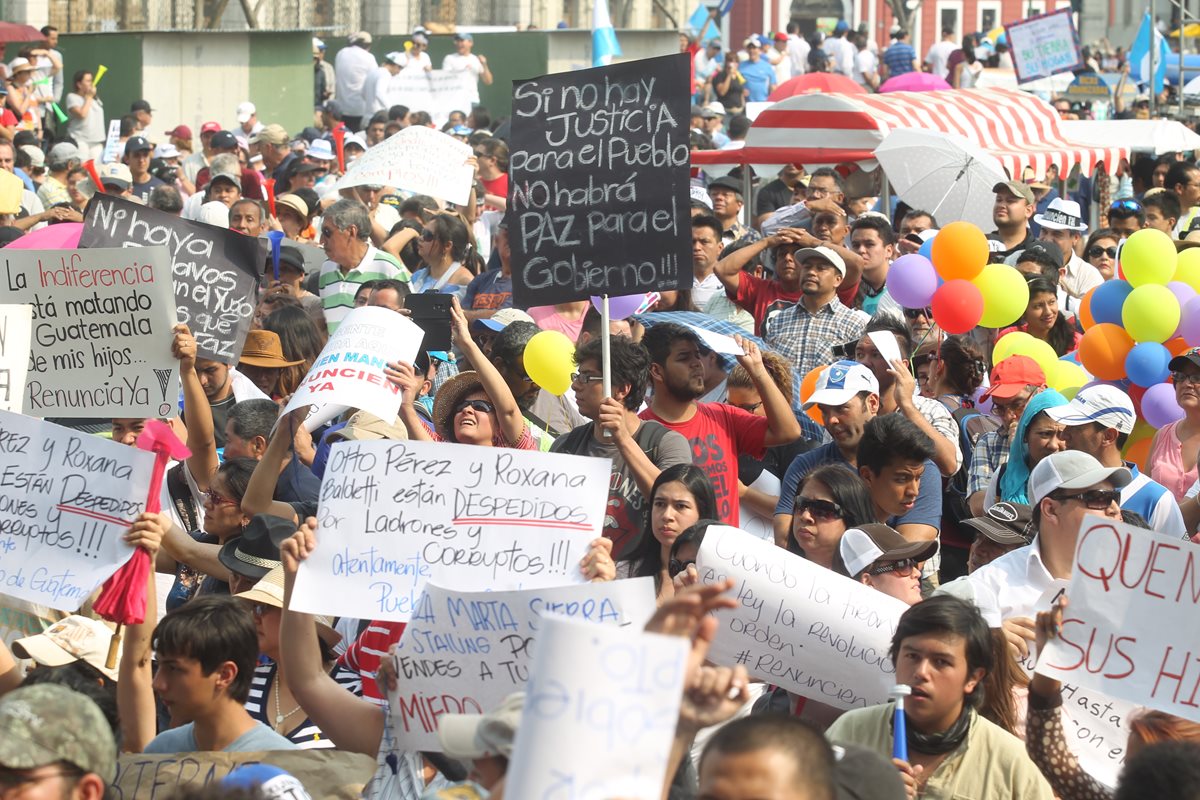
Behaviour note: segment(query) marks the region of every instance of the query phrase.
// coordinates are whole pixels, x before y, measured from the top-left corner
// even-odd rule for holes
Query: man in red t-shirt
[[[642,340],[651,357],[650,375],[653,383],[651,406],[640,414],[642,419],[656,421],[684,436],[691,443],[693,463],[709,475],[716,496],[718,516],[725,524],[739,525],[739,491],[738,456],[744,453],[761,460],[766,447],[790,443],[802,436],[801,428],[785,397],[765,369],[758,348],[752,343],[738,339],[746,353],[737,360],[748,372],[762,399],[765,418],[722,403],[697,403],[696,399],[704,393],[704,367],[699,336],[691,329],[671,322],[649,327]]]
[[[509,154],[507,145],[503,140],[493,137],[480,141],[474,148],[474,155],[478,165],[477,174],[485,189],[484,205],[486,210],[505,210],[508,190],[508,178]]]
[[[777,233],[754,242],[727,255],[714,266],[714,273],[724,286],[727,296],[754,316],[756,334],[761,336],[763,323],[771,311],[798,302],[801,295],[800,283],[801,275],[800,265],[793,260],[793,254],[803,248],[825,246],[840,254],[847,268],[845,277],[837,290],[837,296],[842,304],[852,308],[860,283],[863,261],[857,254],[841,245],[822,240],[802,228],[784,228]],[[756,256],[769,247],[773,251],[775,275],[772,279],[760,278],[744,270]]]

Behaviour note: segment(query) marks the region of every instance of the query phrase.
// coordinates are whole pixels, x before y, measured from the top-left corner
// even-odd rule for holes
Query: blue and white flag
[[[1141,84],[1150,84],[1150,60],[1151,34],[1153,34],[1155,57],[1153,81],[1153,91],[1156,95],[1163,90],[1167,67],[1166,62],[1169,49],[1164,37],[1154,26],[1149,13],[1147,11],[1139,28],[1129,54],[1131,73],[1136,72],[1135,76]]]
[[[610,16],[607,0],[595,0],[593,11],[592,29],[593,67],[605,66],[611,64],[614,57],[622,54]]]

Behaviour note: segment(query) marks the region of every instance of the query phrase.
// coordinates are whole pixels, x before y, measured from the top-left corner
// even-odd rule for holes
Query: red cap
[[[775,34],[774,40],[778,42],[784,42],[788,41],[788,37],[786,33],[780,32]]]
[[[193,137],[190,127],[181,124],[177,126],[172,130],[165,132],[168,137],[173,137],[182,139],[187,141],[191,141]]]
[[[1046,387],[1045,374],[1035,360],[1027,356],[1013,355],[999,362],[993,369],[990,376],[990,386],[980,399],[990,398],[1004,400],[1012,398],[1018,394],[1027,386]]]
[[[203,123],[201,130],[201,134],[215,132],[222,130],[220,123],[211,121]]]

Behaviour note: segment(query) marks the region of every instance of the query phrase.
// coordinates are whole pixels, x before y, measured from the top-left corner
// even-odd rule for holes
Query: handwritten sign
[[[524,689],[545,615],[553,614],[600,624],[641,629],[656,609],[655,594],[651,577],[511,592],[458,592],[428,584],[396,648],[395,657],[399,691],[389,696],[395,737],[402,749],[439,751],[441,747],[437,734],[438,717],[446,713],[483,713],[497,707],[510,693]]]
[[[321,529],[320,545],[300,569],[292,604],[299,611],[405,622],[411,617],[427,581],[461,590],[506,590],[582,583],[579,565],[591,540],[601,535],[611,470],[609,459],[445,443],[372,441],[335,443],[331,449],[321,490],[318,517]]]
[[[171,329],[177,318],[172,293],[171,260],[165,247],[131,249],[61,250],[5,250],[2,257],[7,298],[32,305],[32,338],[23,411],[37,417],[150,417],[171,415],[178,392],[178,364],[171,354]]]
[[[0,410],[0,593],[62,611],[73,611],[133,553],[120,537],[144,509],[154,454],[25,416]]]
[[[414,69],[405,69],[388,81],[386,97],[391,105],[397,104],[427,111],[436,125],[440,127],[446,123],[452,111],[469,111],[477,101],[476,76],[465,72],[438,70],[427,71]]]
[[[100,161],[103,163],[113,163],[121,160],[121,145],[120,141],[121,129],[121,119],[110,120],[105,142]]]
[[[509,229],[513,252],[513,290],[517,305],[524,307],[579,300],[594,295],[629,295],[680,287],[680,264],[691,263],[687,240],[689,204],[689,63],[686,53],[540,77],[514,83],[510,159]]]
[[[697,567],[704,584],[734,578],[738,608],[718,614],[721,624],[709,657],[717,664],[742,664],[755,677],[834,707],[844,709],[861,708],[887,701],[887,692],[895,682],[889,654],[892,636],[906,604],[823,568],[739,529],[723,526],[709,527],[699,553]]]
[[[266,256],[265,241],[223,228],[186,220],[113,195],[96,194],[86,207],[80,246],[85,248],[166,246],[172,260],[175,299],[179,321],[188,324],[196,339],[200,357],[233,365],[237,362],[256,307],[258,281]]]
[[[0,411],[20,412],[24,402],[27,373],[31,350],[33,306],[22,304],[0,305]]]
[[[219,783],[231,772],[240,767],[256,764],[270,764],[286,771],[298,780],[312,798],[336,798],[340,800],[357,800],[376,769],[375,757],[341,750],[317,749],[304,751],[286,750],[255,752],[191,752],[167,755],[125,754],[120,756],[117,763],[117,776],[110,786],[116,800],[164,800],[178,796],[183,787],[200,787]]]
[[[506,781],[506,796],[521,798],[579,798],[585,800],[616,798],[659,800],[678,716],[689,644],[683,639],[547,616],[544,621]]]
[[[1018,83],[1022,83],[1064,72],[1073,71],[1083,65],[1078,35],[1074,25],[1071,8],[1063,8],[1056,11],[1028,18],[1005,26]]]
[[[421,328],[408,318],[388,309],[377,307],[361,307],[350,312],[327,343],[287,405],[285,412],[308,405],[312,406],[304,427],[313,430],[351,407],[367,411],[385,420],[395,420],[400,403],[400,390],[386,379],[384,370],[388,362],[399,360],[411,364],[417,356],[424,334]]]
[[[1112,89],[1100,74],[1090,71],[1077,73],[1074,79],[1060,97],[1065,97],[1073,101],[1090,102],[1100,101],[1105,102],[1112,101]]]
[[[474,180],[474,169],[466,162],[472,155],[472,147],[443,132],[422,126],[410,126],[369,150],[353,162],[337,185],[338,189],[367,185],[389,186],[446,200],[459,205],[467,205]]]

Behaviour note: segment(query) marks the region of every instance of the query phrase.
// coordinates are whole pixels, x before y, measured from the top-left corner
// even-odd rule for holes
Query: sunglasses
[[[688,560],[682,560],[671,558],[668,565],[668,570],[669,576],[673,578],[679,574],[686,571],[688,567],[696,563],[694,559]]]
[[[1121,493],[1117,490],[1094,489],[1070,495],[1058,495],[1058,501],[1078,500],[1086,507],[1093,510],[1106,510],[1114,504],[1119,504]]]
[[[586,385],[594,383],[598,383],[603,381],[603,375],[587,375],[577,372],[570,375],[571,384],[576,385],[581,384]]]
[[[807,513],[817,521],[826,522],[842,518],[844,514],[842,507],[834,502],[820,499],[797,497],[795,501],[795,513]]]
[[[460,402],[454,409],[454,414],[456,415],[469,408],[477,412],[484,413],[490,413],[494,411],[495,407],[491,402],[480,399],[473,399]]]
[[[211,488],[203,492],[204,499],[215,507],[219,507],[223,505],[236,506],[240,505],[240,503],[222,495]]]
[[[1118,251],[1116,247],[1106,247],[1094,246],[1087,251],[1086,256],[1089,259],[1099,258],[1102,255],[1106,255],[1111,259],[1116,259]]]
[[[420,237],[422,241],[431,242],[436,238],[434,233],[428,230],[422,230]]]
[[[932,313],[931,308],[927,307],[911,309],[907,308],[904,309],[904,315],[906,319],[917,319],[923,316],[928,318],[932,318]]]
[[[1144,209],[1137,201],[1129,199],[1118,200],[1112,203],[1109,208],[1110,211],[1119,211],[1140,212]]]
[[[910,558],[898,561],[886,562],[870,568],[866,570],[867,574],[877,576],[893,573],[899,576],[908,576],[916,566],[916,561]]]

